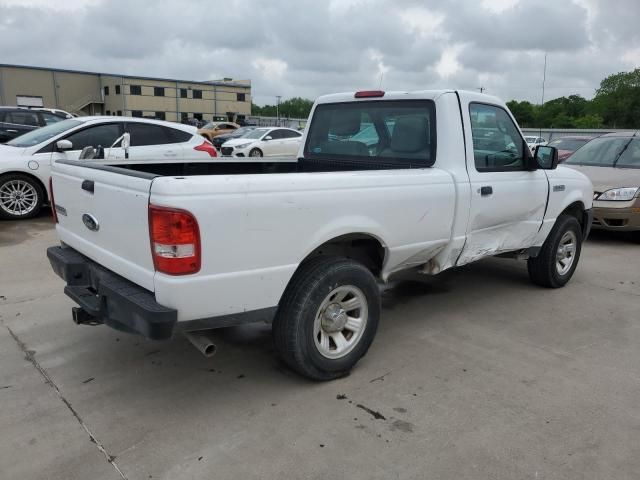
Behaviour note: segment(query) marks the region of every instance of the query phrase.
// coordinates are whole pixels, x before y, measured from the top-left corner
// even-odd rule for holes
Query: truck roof
[[[474,97],[474,100],[481,101],[485,101],[489,103],[494,103],[503,104],[503,101],[494,96],[483,94],[477,92],[451,89],[436,89],[432,90],[404,91],[385,91],[383,96],[377,97],[368,97],[357,100],[395,100],[418,99],[428,99],[433,100],[446,93],[463,92]],[[356,91],[324,95],[317,98],[316,103],[320,104],[327,103],[336,103],[356,101],[355,95]]]

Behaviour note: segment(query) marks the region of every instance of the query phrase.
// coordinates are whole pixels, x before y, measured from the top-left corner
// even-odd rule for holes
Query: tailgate
[[[101,265],[150,291],[154,289],[154,268],[150,246],[148,216],[149,192],[154,175],[114,167],[102,166],[70,161],[57,162],[52,165],[52,183],[58,222],[56,227],[60,240]]]

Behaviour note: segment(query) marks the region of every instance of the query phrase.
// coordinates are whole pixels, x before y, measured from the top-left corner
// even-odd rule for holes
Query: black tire
[[[549,288],[559,288],[564,286],[572,277],[578,264],[581,252],[582,242],[583,238],[582,229],[578,221],[575,217],[567,215],[561,215],[556,222],[537,257],[528,259],[528,272],[531,281],[538,285]],[[564,273],[559,272],[557,262],[557,256],[561,241],[567,232],[572,232],[575,237],[575,250],[573,253],[573,259],[570,268]]]
[[[316,381],[326,381],[345,376],[368,350],[376,334],[380,315],[380,295],[376,280],[370,271],[362,265],[352,260],[340,257],[317,257],[302,264],[291,280],[283,296],[273,324],[273,334],[276,351],[286,364],[301,375]],[[355,286],[366,299],[368,313],[360,338],[354,341],[352,349],[340,358],[330,359],[321,353],[314,338],[314,325],[320,307],[334,289],[344,286]]]
[[[18,214],[8,211],[2,201],[4,199],[0,198],[0,219],[15,220],[28,219],[36,216],[40,211],[45,200],[45,194],[44,190],[38,181],[31,177],[24,174],[17,173],[13,174],[7,174],[0,177],[0,194],[1,196],[3,187],[11,182],[23,182],[31,186],[35,192],[35,206],[23,214]]]
[[[263,156],[263,152],[259,149],[258,148],[254,148],[249,152],[249,156],[252,157],[261,157]]]

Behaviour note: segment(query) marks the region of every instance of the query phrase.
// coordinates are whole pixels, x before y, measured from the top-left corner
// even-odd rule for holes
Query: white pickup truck
[[[52,186],[58,232],[62,245],[47,249],[53,270],[66,281],[65,292],[80,306],[73,309],[74,321],[81,324],[102,324],[155,339],[167,339],[180,331],[206,354],[216,348],[201,334],[204,330],[258,321],[272,321],[276,349],[285,362],[304,376],[321,381],[345,375],[370,348],[380,317],[380,285],[401,270],[413,269],[431,275],[495,254],[527,259],[530,279],[536,284],[554,288],[566,285],[576,269],[584,239],[591,228],[592,183],[577,171],[557,166],[557,151],[552,147],[538,147],[533,155],[504,103],[491,96],[461,91],[386,92],[362,91],[320,97],[313,107],[296,162],[257,162],[249,157],[224,164],[215,159],[193,171],[179,163],[158,168],[138,165],[92,165],[75,161],[58,161],[53,165]]]

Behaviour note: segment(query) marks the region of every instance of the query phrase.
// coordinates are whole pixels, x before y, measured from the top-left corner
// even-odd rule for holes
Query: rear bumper
[[[77,252],[73,248],[56,246],[47,249],[47,256],[55,273],[67,283],[64,290],[65,294],[79,304],[82,311],[74,310],[74,318],[92,318],[94,323],[103,323],[113,328],[131,333],[136,333],[153,340],[163,340],[171,337],[177,321],[177,311],[163,306],[157,303],[153,293],[123,278]]]

